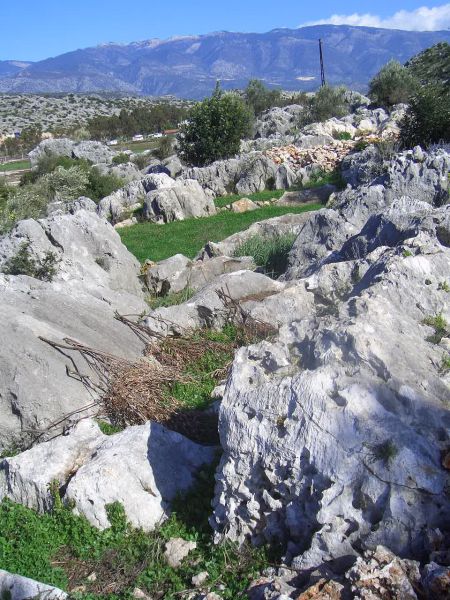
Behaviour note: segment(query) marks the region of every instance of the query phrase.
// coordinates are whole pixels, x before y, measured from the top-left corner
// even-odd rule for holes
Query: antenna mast
[[[320,57],[321,77],[321,85],[322,87],[326,85],[325,72],[324,68],[323,49],[323,44],[322,39],[319,39],[319,47]]]

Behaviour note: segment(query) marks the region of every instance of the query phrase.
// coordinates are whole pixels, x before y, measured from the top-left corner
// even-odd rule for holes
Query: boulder
[[[303,110],[302,105],[291,105],[284,107],[275,107],[264,112],[257,120],[254,127],[254,136],[256,139],[261,138],[265,138],[285,136],[294,132],[297,127],[300,116]]]
[[[31,600],[35,599],[52,600],[65,600],[69,596],[61,589],[47,585],[17,574],[13,574],[0,569],[0,598],[7,600]]]
[[[180,567],[182,562],[187,555],[198,546],[196,542],[184,540],[183,538],[171,538],[166,544],[165,548],[164,555],[170,567],[175,568]]]
[[[50,426],[77,411],[92,410],[92,392],[75,373],[75,363],[83,375],[88,375],[97,381],[84,359],[76,352],[59,352],[40,339],[39,336],[61,343],[68,337],[94,349],[132,360],[142,355],[143,345],[130,329],[114,318],[116,309],[123,314],[140,314],[146,307],[138,277],[140,264],[123,246],[118,235],[109,224],[94,213],[80,210],[72,214],[55,216],[40,221],[28,220],[19,222],[10,234],[0,239],[0,269],[27,241],[29,256],[38,261],[53,253],[56,272],[51,282],[43,281],[24,275],[17,276],[0,274],[0,283],[2,343],[0,349],[0,447],[5,448],[23,438],[28,439],[42,433]]]
[[[201,289],[190,299],[180,305],[160,308],[150,312],[146,318],[145,323],[151,331],[163,335],[184,333],[189,330],[205,327],[220,329],[230,320],[230,309],[225,306],[219,295],[223,290],[234,302],[242,302],[253,299],[262,299],[283,290],[285,286],[264,275],[250,271],[241,270],[217,277],[210,283]]]
[[[148,220],[163,223],[190,218],[211,216],[216,213],[214,202],[204,191],[196,180],[178,180],[175,184],[170,187],[161,187],[147,194],[144,201],[143,212],[143,217]]]
[[[0,464],[0,497],[5,497],[40,511],[48,510],[53,502],[49,487],[56,480],[63,491],[62,500],[72,503],[76,513],[84,515],[93,526],[103,529],[110,526],[106,506],[117,501],[123,506],[127,519],[133,526],[149,532],[170,513],[170,503],[178,493],[185,491],[193,484],[195,472],[203,465],[211,462],[215,454],[215,448],[201,446],[159,424],[149,422],[145,425],[130,427],[122,432],[109,436],[103,435],[94,420],[86,419],[79,422],[69,433],[38,445],[16,457],[4,459]]]
[[[231,211],[235,213],[242,213],[255,210],[259,208],[257,204],[251,200],[247,198],[243,198],[236,201],[231,204]]]
[[[79,159],[84,159],[94,164],[104,163],[109,164],[111,163],[114,155],[110,148],[100,142],[94,141],[81,141],[74,144],[72,151],[72,157]]]
[[[156,160],[152,163],[146,168],[146,174],[153,174],[162,173],[166,174],[172,178],[176,178],[183,170],[183,166],[178,156],[177,155],[173,155],[161,161]]]
[[[147,269],[145,275],[145,282],[148,289],[153,295],[163,295],[180,292],[186,289],[197,291],[219,276],[223,274],[245,269],[250,270],[257,269],[253,257],[236,257],[218,256],[205,261],[192,261],[180,254],[177,254]]]
[[[349,577],[353,588],[371,590],[382,573],[394,569],[398,575],[388,578],[397,598],[409,597],[408,568],[387,552],[383,559],[376,548],[381,544],[400,557],[427,560],[432,532],[446,527],[450,517],[450,502],[447,494],[448,474],[440,463],[450,441],[445,431],[450,425],[448,375],[439,366],[448,353],[447,342],[433,343],[430,338],[433,328],[423,323],[439,313],[447,322],[450,317],[450,304],[441,281],[450,281],[450,248],[440,242],[436,231],[448,221],[448,208],[435,208],[403,199],[392,205],[390,217],[399,232],[401,218],[415,227],[406,226],[397,241],[389,242],[387,223],[380,229],[386,233],[366,236],[373,243],[361,257],[340,251],[312,267],[313,275],[302,280],[305,292],[315,295],[306,315],[291,311],[290,320],[273,339],[237,351],[219,412],[219,430],[224,453],[218,471],[212,523],[218,539],[251,540],[256,544],[275,540],[286,544],[286,560],[299,572],[320,567],[324,563],[341,565],[362,547],[378,553],[377,565],[357,566]],[[325,219],[325,227],[316,227],[325,245],[329,236],[333,247],[345,221],[335,221],[334,227],[325,210],[315,215]],[[285,309],[273,306],[271,311],[277,315]]]
[[[207,260],[212,257],[219,256],[233,256],[237,248],[249,239],[256,236],[268,238],[281,235],[296,234],[300,231],[303,225],[311,217],[306,213],[288,214],[254,223],[247,229],[232,235],[220,242],[208,242],[197,256],[200,260]]]
[[[156,174],[150,174],[130,183],[101,200],[98,205],[98,211],[99,215],[105,217],[115,223],[122,219],[124,213],[142,206],[148,192],[173,186],[176,182],[165,173],[160,173]]]
[[[338,190],[335,185],[327,184],[319,187],[290,192],[286,192],[277,200],[275,204],[281,206],[293,206],[302,205],[307,203],[326,204],[332,194]]]
[[[87,141],[75,142],[67,138],[53,139],[45,139],[35,148],[28,155],[30,159],[32,166],[36,166],[40,159],[46,156],[63,156],[87,160],[94,164],[104,163],[110,164],[114,155],[112,151],[105,145],[99,142],[93,141]]]
[[[266,156],[256,153],[245,156],[240,164],[238,179],[235,186],[237,194],[248,194],[260,192],[271,187],[275,181],[277,168],[274,162]]]

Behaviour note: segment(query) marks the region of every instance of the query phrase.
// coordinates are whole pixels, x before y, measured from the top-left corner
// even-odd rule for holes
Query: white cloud
[[[334,14],[330,18],[306,23],[301,26],[325,24],[364,26],[372,27],[418,31],[427,31],[444,30],[450,28],[450,3],[435,7],[431,7],[424,6],[412,11],[403,10],[399,11],[390,17],[384,18],[370,13],[362,14],[356,13],[349,15],[342,15]]]

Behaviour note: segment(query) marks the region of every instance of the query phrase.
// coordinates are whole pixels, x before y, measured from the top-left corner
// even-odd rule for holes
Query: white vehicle
[[[163,137],[163,134],[161,133],[155,133],[150,136],[152,138],[159,138]]]
[[[106,143],[108,144],[106,145],[110,146],[114,146],[118,145],[118,140],[112,140]]]

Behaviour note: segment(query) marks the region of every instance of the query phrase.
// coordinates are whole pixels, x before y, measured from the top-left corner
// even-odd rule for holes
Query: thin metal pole
[[[322,87],[326,85],[325,72],[324,67],[323,48],[323,44],[321,39],[319,39],[319,47],[320,57],[321,77],[321,83]]]

